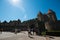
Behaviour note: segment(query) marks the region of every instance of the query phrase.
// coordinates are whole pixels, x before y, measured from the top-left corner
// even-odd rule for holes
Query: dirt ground
[[[2,35],[0,32],[0,40],[60,40],[60,37],[45,37],[41,36],[33,35],[30,37],[28,37],[28,33],[25,31],[23,32],[21,32],[16,34],[9,32],[2,32]]]

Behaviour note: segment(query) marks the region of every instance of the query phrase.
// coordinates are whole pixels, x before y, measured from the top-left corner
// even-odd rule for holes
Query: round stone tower
[[[43,15],[40,11],[37,16],[38,20],[40,21],[44,21],[43,18],[44,20]]]

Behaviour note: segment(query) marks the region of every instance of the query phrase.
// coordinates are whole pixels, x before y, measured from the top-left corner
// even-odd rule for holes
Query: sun
[[[8,0],[9,3],[14,6],[21,5],[23,4],[23,1],[21,0]]]
[[[13,3],[17,4],[19,1],[20,0],[12,0]]]
[[[22,1],[20,0],[8,0],[9,3],[13,5],[17,5]]]
[[[7,0],[9,1],[5,0],[12,6],[18,8],[24,12],[25,12],[25,9],[23,3],[24,5],[23,0]],[[26,18],[26,17],[25,16],[25,18]]]
[[[12,0],[12,3],[15,5],[19,3],[19,0]]]

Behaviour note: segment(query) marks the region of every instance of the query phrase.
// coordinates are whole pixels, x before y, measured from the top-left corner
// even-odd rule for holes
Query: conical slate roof
[[[48,14],[52,14],[55,13],[53,10],[49,9],[48,12]]]

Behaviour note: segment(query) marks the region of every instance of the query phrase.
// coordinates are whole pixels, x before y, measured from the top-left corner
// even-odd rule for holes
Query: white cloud
[[[8,1],[11,5],[15,7],[20,8],[21,11],[24,12],[25,12],[25,8],[23,6],[23,0],[8,0]]]

